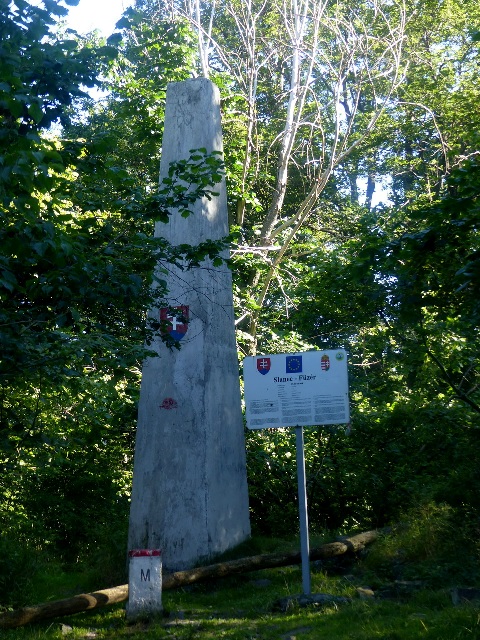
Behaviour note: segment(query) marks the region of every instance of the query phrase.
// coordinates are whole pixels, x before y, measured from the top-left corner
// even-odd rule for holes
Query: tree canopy
[[[171,167],[169,178],[157,189],[116,159],[117,145],[122,130],[97,124],[102,115],[92,114],[88,132],[79,125],[93,107],[85,88],[105,85],[105,78],[115,70],[118,78],[119,52],[114,45],[53,31],[56,20],[67,12],[58,2],[31,5],[28,1],[2,5],[2,24],[0,105],[1,220],[0,235],[0,309],[1,461],[4,477],[5,518],[11,512],[21,521],[28,502],[29,520],[37,512],[46,526],[62,543],[78,529],[74,519],[63,523],[58,503],[60,491],[63,508],[77,510],[84,486],[95,486],[100,469],[95,450],[105,456],[103,474],[114,495],[125,490],[128,480],[140,360],[148,353],[149,330],[158,331],[160,326],[146,326],[146,311],[166,294],[165,284],[159,275],[163,264],[181,263],[193,268],[207,256],[215,259],[222,244],[207,241],[196,247],[171,247],[164,240],[151,237],[155,220],[166,221],[173,209],[187,216],[192,202],[210,193],[222,164],[199,150]],[[63,484],[65,468],[72,474],[68,488]]]
[[[153,221],[165,221],[175,208],[187,215],[192,198],[208,195],[219,171],[226,170],[239,355],[343,347],[349,352],[352,422],[348,430],[312,429],[306,436],[308,486],[313,526],[335,528],[384,524],[410,505],[426,500],[447,501],[467,519],[478,503],[480,487],[476,473],[480,403],[479,303],[480,298],[478,65],[480,44],[476,2],[417,0],[294,1],[290,2],[139,0],[125,12],[113,36],[104,42],[95,32],[84,38],[60,26],[68,8],[55,0],[38,2],[2,2],[0,16],[0,387],[0,461],[3,531],[37,538],[62,550],[87,543],[87,534],[77,518],[95,508],[84,498],[101,485],[93,545],[114,517],[126,522],[140,367],[153,326],[146,326],[146,311],[166,294],[160,268],[174,261],[194,267],[219,252],[216,243],[174,248],[152,237]],[[172,168],[169,182],[157,186],[167,82],[207,74],[221,90],[225,153],[224,167],[199,151]],[[294,438],[287,430],[246,433],[252,522],[262,532],[283,533],[295,512]],[[94,101],[85,90],[96,85],[107,93]]]

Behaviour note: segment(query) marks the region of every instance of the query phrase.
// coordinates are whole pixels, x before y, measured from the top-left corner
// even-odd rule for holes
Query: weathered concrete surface
[[[136,442],[129,538],[129,548],[162,548],[164,568],[169,571],[190,568],[202,559],[230,548],[245,539],[250,534],[244,439],[234,327],[231,274],[227,267],[214,268],[210,266],[186,271],[172,268],[167,279],[170,291],[169,306],[189,306],[188,330],[181,341],[181,350],[170,350],[159,340],[154,344],[159,357],[147,359],[143,371]],[[190,149],[206,147],[207,151],[222,151],[222,143],[218,89],[208,80],[201,78],[168,85],[167,102],[160,177],[166,176],[170,162],[189,157]],[[224,237],[228,232],[225,183],[215,187],[220,196],[196,204],[194,214],[187,218],[175,214],[167,225],[158,223],[154,234],[167,238],[174,245],[184,243],[195,244],[204,240]],[[159,310],[151,312],[158,319]]]

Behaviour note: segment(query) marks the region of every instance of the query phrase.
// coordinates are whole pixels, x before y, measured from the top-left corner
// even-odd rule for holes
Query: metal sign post
[[[308,523],[307,500],[306,485],[305,462],[304,447],[303,426],[296,426],[296,454],[297,468],[298,490],[299,512],[301,552],[302,566],[302,580],[303,592],[306,596],[311,594],[310,566],[309,561],[309,540]]]
[[[244,382],[247,428],[254,429],[296,427],[296,451],[303,591],[306,596],[311,596],[307,502],[303,426],[345,424],[349,422],[347,355],[343,349],[336,350],[316,351],[292,354],[281,354],[247,357],[244,361]]]

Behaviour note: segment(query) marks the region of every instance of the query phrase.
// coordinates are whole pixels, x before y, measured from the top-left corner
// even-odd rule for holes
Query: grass
[[[274,607],[279,598],[300,594],[302,586],[300,567],[272,569],[197,584],[163,593],[164,615],[148,622],[127,624],[123,604],[14,630],[0,632],[2,640],[108,640],[112,639],[137,640],[210,640],[221,638],[232,640],[467,640],[480,639],[480,605],[478,601],[454,607],[450,594],[450,587],[479,584],[480,577],[478,548],[475,543],[458,538],[448,508],[420,508],[408,525],[370,546],[367,554],[348,564],[344,560],[312,564],[312,592],[348,597],[351,602],[338,605],[300,607],[294,604],[286,613]],[[92,577],[53,568],[39,575],[31,590],[43,595],[48,587],[51,599],[68,596],[77,584],[86,584]],[[228,557],[284,550],[292,546],[290,542],[254,539]],[[368,598],[358,588],[372,588],[377,596]],[[398,583],[411,587],[405,591],[393,588]],[[97,589],[108,585],[96,584]]]
[[[360,569],[343,576],[331,576],[315,567],[312,572],[312,591],[352,597],[352,603],[336,606],[300,608],[294,605],[287,613],[275,610],[274,604],[279,598],[301,593],[301,573],[297,566],[263,571],[191,586],[183,589],[163,593],[164,616],[148,623],[126,624],[124,607],[120,605],[9,631],[4,631],[1,637],[9,640],[104,639],[118,638],[151,640],[168,639],[175,640],[227,638],[233,640],[312,640],[320,638],[331,640],[408,640],[425,639],[448,640],[480,638],[480,608],[473,604],[453,607],[448,589],[423,589],[407,597],[392,600],[360,599],[356,589],[366,585]]]
[[[366,601],[358,599],[349,604],[318,609],[313,606],[305,609],[295,608],[286,614],[272,609],[277,597],[298,593],[301,583],[299,569],[289,568],[268,571],[234,579],[229,579],[164,594],[165,617],[146,623],[126,625],[123,607],[119,606],[21,629],[4,632],[4,637],[14,640],[95,639],[111,639],[116,638],[154,640],[165,638],[180,640],[196,639],[211,640],[219,638],[259,640],[311,640],[322,638],[333,640],[407,640],[426,639],[447,640],[480,638],[480,611],[473,604],[453,608],[447,591],[422,591],[406,601]],[[352,595],[355,582],[350,578],[328,578],[322,572],[312,574],[312,586],[315,591]]]

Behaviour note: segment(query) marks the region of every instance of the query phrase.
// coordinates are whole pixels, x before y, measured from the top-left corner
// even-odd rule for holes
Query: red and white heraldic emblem
[[[257,359],[257,370],[263,375],[267,374],[270,370],[271,366],[271,358],[261,357]]]
[[[185,335],[188,329],[189,311],[189,307],[184,305],[182,306],[162,308],[160,310],[160,320],[165,326],[164,330],[167,332],[170,337],[179,342]]]

